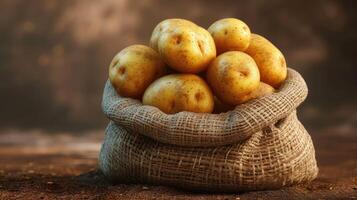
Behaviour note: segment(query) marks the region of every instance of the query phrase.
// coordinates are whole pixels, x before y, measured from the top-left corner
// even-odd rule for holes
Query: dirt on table
[[[97,170],[97,157],[103,135],[101,131],[76,135],[64,133],[53,135],[37,131],[20,132],[11,130],[3,131],[0,135],[0,199],[133,199],[251,199],[357,199],[357,137],[355,131],[338,128],[331,129],[321,129],[314,131],[310,131],[316,148],[318,164],[320,170],[318,178],[310,183],[274,190],[226,194],[190,192],[162,186],[155,186],[139,184],[114,184],[107,181],[101,172]]]

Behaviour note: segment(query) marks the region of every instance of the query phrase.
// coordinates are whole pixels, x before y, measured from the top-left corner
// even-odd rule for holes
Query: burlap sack
[[[303,79],[296,71],[288,69],[288,78],[277,93],[237,106],[234,110],[221,114],[203,114],[184,112],[173,115],[164,114],[159,109],[149,106],[144,106],[137,100],[119,97],[108,81],[105,87],[102,106],[104,112],[111,121],[107,127],[105,139],[101,149],[99,160],[99,167],[108,178],[115,181],[148,183],[174,186],[189,189],[220,191],[241,191],[280,188],[279,187],[313,180],[317,175],[318,169],[316,164],[314,148],[310,137],[297,118],[295,110],[298,106],[307,97],[307,88]]]

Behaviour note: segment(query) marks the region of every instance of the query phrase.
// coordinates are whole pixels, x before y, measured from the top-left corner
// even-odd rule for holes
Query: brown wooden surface
[[[318,178],[311,183],[272,191],[265,191],[229,194],[218,194],[194,193],[161,186],[113,184],[107,182],[101,173],[96,170],[98,152],[103,135],[101,131],[73,136],[67,133],[51,135],[37,131],[30,131],[22,132],[7,130],[0,133],[0,199],[122,199],[357,199],[357,148],[356,131],[342,126],[333,128],[311,131],[315,145],[320,172]]]

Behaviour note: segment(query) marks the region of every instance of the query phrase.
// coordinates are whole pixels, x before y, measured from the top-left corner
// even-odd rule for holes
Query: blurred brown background
[[[301,72],[306,79],[310,90],[309,98],[300,109],[300,117],[307,127],[336,128],[343,132],[350,132],[357,127],[357,96],[356,92],[357,82],[357,1],[344,1],[321,0],[313,1],[286,1],[282,0],[266,1],[255,0],[251,1],[237,1],[229,0],[221,1],[185,0],[181,1],[147,0],[107,0],[103,1],[87,0],[34,0],[30,1],[16,0],[0,0],[0,129],[42,129],[48,131],[70,131],[77,132],[94,129],[104,129],[107,120],[101,112],[100,104],[103,86],[107,78],[107,68],[113,56],[126,46],[137,43],[148,44],[152,29],[160,21],[167,18],[184,18],[189,19],[204,27],[208,27],[215,20],[226,17],[236,17],[246,22],[254,32],[264,35],[280,48],[285,55],[289,66]]]

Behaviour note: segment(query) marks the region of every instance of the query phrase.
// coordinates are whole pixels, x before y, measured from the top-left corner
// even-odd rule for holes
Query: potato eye
[[[119,68],[119,72],[120,74],[124,74],[126,72],[126,68],[123,66]]]
[[[197,92],[195,95],[195,99],[198,101],[202,100],[204,96],[202,92]]]
[[[174,38],[174,43],[177,45],[181,43],[182,37],[179,35]]]

